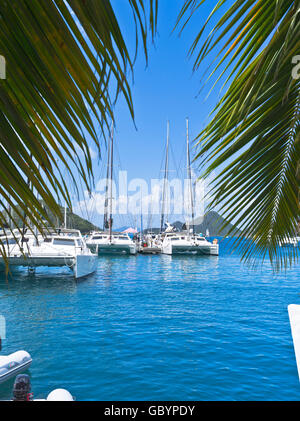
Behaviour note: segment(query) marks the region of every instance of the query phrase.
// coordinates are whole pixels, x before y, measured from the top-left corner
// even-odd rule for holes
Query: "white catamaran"
[[[72,270],[76,279],[86,276],[94,272],[97,266],[97,255],[92,253],[86,244],[79,230],[58,229],[56,230],[50,230],[43,235],[24,234],[22,235],[17,231],[9,235],[0,237],[9,266],[12,267],[22,266],[27,267],[32,271],[37,267],[43,266],[50,267],[67,267]],[[5,257],[0,255],[0,266],[5,267]]]
[[[182,232],[175,232],[169,224],[166,230],[161,235],[161,253],[170,255],[177,254],[200,255],[210,255],[219,256],[219,246],[216,239],[212,244],[202,236],[195,233],[194,230],[194,203],[191,173],[190,153],[189,146],[189,132],[188,119],[186,120],[187,140],[187,174],[189,182],[189,190],[191,213],[191,219],[192,223],[190,228],[189,220],[186,224],[186,230]],[[164,213],[162,210],[161,223],[161,232],[164,224]],[[165,173],[167,175],[168,155],[166,156],[166,168]],[[169,140],[167,140],[167,154],[168,154],[168,150]]]
[[[90,249],[94,250],[98,249],[98,254],[130,254],[135,255],[137,252],[137,246],[129,236],[128,234],[121,233],[115,232],[111,233],[111,234],[105,231],[101,232],[93,232],[87,240],[87,244]]]
[[[178,254],[205,255],[210,255],[219,256],[219,245],[216,243],[212,243],[208,241],[203,237],[197,234],[192,234],[185,232],[175,232],[169,233],[162,234],[162,253],[171,255]]]

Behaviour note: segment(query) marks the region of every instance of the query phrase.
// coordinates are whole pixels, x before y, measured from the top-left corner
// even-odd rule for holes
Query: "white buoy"
[[[288,306],[288,310],[290,322],[293,341],[294,345],[294,349],[295,353],[298,372],[299,379],[300,381],[300,305],[292,304]]]
[[[71,394],[65,389],[55,389],[48,395],[46,400],[49,401],[74,401],[74,400]]]

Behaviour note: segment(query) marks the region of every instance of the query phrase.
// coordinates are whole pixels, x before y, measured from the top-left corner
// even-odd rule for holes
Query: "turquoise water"
[[[97,273],[77,283],[68,271],[39,270],[33,278],[26,270],[18,270],[7,285],[3,275],[0,281],[0,312],[6,319],[7,339],[3,341],[3,355],[25,348],[32,356],[33,362],[29,372],[35,397],[44,397],[53,389],[59,387],[67,388],[78,400],[299,400],[300,391],[287,310],[288,303],[300,303],[300,275],[299,266],[275,276],[267,263],[255,272],[240,263],[239,255],[230,255],[225,245],[221,244],[220,257],[144,256],[100,257]],[[0,399],[10,398],[13,380],[0,385]]]

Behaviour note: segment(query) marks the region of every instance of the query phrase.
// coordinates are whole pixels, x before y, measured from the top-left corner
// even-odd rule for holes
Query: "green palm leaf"
[[[211,186],[210,194],[213,198],[210,205],[222,208],[223,214],[229,221],[237,224],[244,231],[237,244],[242,248],[244,257],[249,260],[259,254],[267,255],[279,267],[293,261],[297,256],[297,249],[289,257],[278,248],[278,244],[287,238],[295,235],[300,217],[299,195],[300,187],[299,178],[300,148],[300,80],[292,78],[292,60],[295,55],[300,53],[300,2],[289,0],[240,0],[235,2],[223,15],[202,44],[200,44],[205,28],[211,17],[207,21],[192,46],[190,52],[196,55],[195,69],[199,68],[204,59],[214,56],[213,68],[210,74],[217,81],[227,76],[225,84],[229,86],[213,112],[210,122],[197,138],[198,142],[197,159],[202,163],[205,154],[208,167],[205,172],[205,176],[218,169],[219,173]],[[187,1],[177,24],[181,22],[192,6],[196,8],[202,1]],[[223,5],[224,1],[219,1],[211,16]],[[254,241],[250,243],[241,242],[243,236]]]
[[[114,104],[120,95],[124,96],[133,119],[134,113],[128,75],[132,72],[139,39],[141,40],[147,61],[147,44],[150,30],[153,39],[157,22],[157,0],[128,0],[128,6],[131,11],[136,31],[136,51],[130,54],[110,0],[2,0],[0,4],[0,53],[6,60],[6,79],[0,81],[0,205],[8,213],[21,215],[27,227],[35,225],[42,230],[48,217],[41,202],[45,203],[55,214],[60,215],[58,200],[65,199],[70,209],[71,203],[65,179],[68,172],[76,187],[79,177],[89,191],[93,184],[92,162],[89,149],[91,141],[100,153],[100,139],[105,135],[113,117]],[[0,229],[7,224],[3,212],[0,219]]]

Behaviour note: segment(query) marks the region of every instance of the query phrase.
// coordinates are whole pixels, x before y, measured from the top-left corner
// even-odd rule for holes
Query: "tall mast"
[[[38,238],[38,230],[36,224],[34,227],[35,240],[34,241],[35,245],[39,245]],[[37,200],[40,201],[40,196],[38,191],[36,188],[36,192]],[[38,171],[40,172],[40,164],[38,167]]]
[[[143,234],[143,216],[142,201],[142,189],[141,191],[140,207],[141,212],[140,219],[140,231],[141,229],[140,241],[142,244]]]
[[[23,216],[22,234],[21,242],[22,248],[23,246],[25,233],[26,231],[26,223],[27,215],[26,211],[24,211]],[[31,189],[32,188],[32,184],[30,180],[30,176],[28,174],[27,183],[28,187]],[[32,152],[30,155],[30,159],[32,159]]]
[[[12,210],[10,203],[11,197],[9,193],[8,197],[9,201],[7,201],[8,210],[9,214],[8,217],[8,221],[9,229],[12,230],[12,220],[11,216]]]
[[[163,194],[162,201],[161,220],[161,225],[160,230],[162,233],[164,226],[164,222],[165,200],[166,190],[166,186],[168,179],[168,168],[169,152],[168,154],[169,148],[169,120],[167,123],[167,136],[166,153],[165,168],[164,175]]]
[[[187,117],[186,122],[186,128],[187,148],[187,175],[189,182],[189,186],[190,200],[191,206],[192,226],[192,231],[194,235],[194,212],[193,193],[192,183],[191,172],[190,153],[189,144],[189,121]],[[189,233],[189,223],[188,221],[187,227]]]
[[[113,142],[114,130],[113,123],[112,121],[111,134],[111,143],[110,169],[110,207],[109,226],[109,230],[110,242],[112,238],[112,226],[113,222],[112,215],[112,199],[113,201],[112,194],[112,189],[113,171]]]
[[[108,220],[108,202],[109,198],[108,197],[109,188],[109,184],[110,164],[110,141],[108,144],[107,159],[107,163],[106,182],[105,195],[104,210],[103,227],[103,231],[105,231],[108,227],[109,229]]]
[[[64,213],[64,227],[66,230],[67,226],[67,205],[65,200]]]

